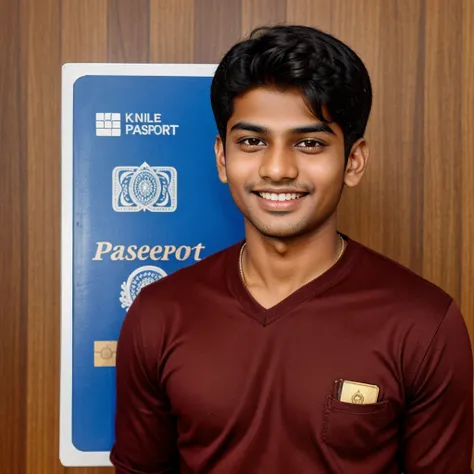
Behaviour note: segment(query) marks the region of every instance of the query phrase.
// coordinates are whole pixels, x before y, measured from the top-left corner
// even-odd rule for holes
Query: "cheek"
[[[250,156],[240,156],[236,154],[227,157],[227,165],[226,167],[229,184],[241,185],[251,181],[255,178],[256,166],[256,160],[252,160]]]
[[[316,161],[308,166],[306,175],[314,184],[316,188],[320,190],[325,189],[329,191],[332,189],[337,190],[342,185],[344,172],[343,162],[339,163],[338,157],[331,156],[327,159],[323,159]]]

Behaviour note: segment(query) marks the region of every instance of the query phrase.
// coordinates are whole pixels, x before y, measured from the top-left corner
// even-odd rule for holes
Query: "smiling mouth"
[[[307,193],[280,193],[260,192],[255,193],[262,198],[266,200],[273,201],[290,201],[299,199],[307,195]]]

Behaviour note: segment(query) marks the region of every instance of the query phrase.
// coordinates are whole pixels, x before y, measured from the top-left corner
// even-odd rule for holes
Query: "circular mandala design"
[[[150,204],[156,200],[159,196],[161,189],[161,185],[154,175],[149,171],[143,170],[138,173],[133,181],[132,188],[133,193],[135,197],[139,204],[146,206]]]

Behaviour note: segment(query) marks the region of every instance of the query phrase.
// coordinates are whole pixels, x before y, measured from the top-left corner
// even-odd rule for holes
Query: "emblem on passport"
[[[377,403],[379,394],[379,387],[375,385],[359,382],[344,380],[342,379],[335,382],[335,397],[340,401],[351,404],[370,404]]]
[[[177,173],[176,169],[172,167],[156,166],[149,166],[146,162],[139,166],[119,166],[114,168],[113,173],[113,209],[117,212],[139,212],[143,211],[160,212],[174,212],[177,207]]]

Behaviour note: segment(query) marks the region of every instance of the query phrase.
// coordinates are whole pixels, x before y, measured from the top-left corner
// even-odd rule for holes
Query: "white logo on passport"
[[[139,166],[123,166],[115,167],[112,174],[113,188],[113,196],[112,203],[114,211],[119,212],[138,212],[142,211],[161,212],[174,212],[177,207],[177,173],[176,169],[172,167],[150,166],[146,162]]]
[[[96,113],[96,136],[112,136],[117,137],[121,136],[121,117],[120,113]]]
[[[122,282],[121,289],[120,301],[122,308],[128,310],[132,303],[143,287],[144,287],[168,275],[160,268],[156,266],[142,266],[131,273],[126,282]]]

